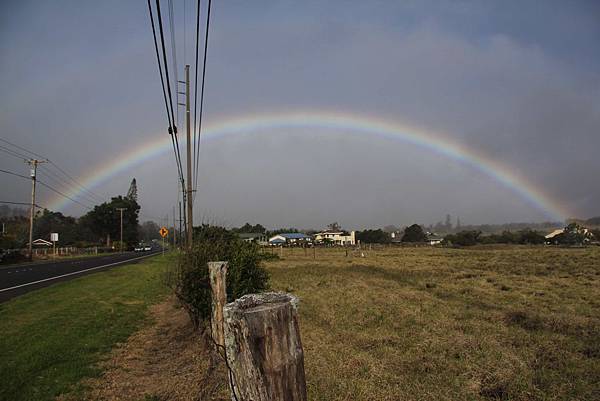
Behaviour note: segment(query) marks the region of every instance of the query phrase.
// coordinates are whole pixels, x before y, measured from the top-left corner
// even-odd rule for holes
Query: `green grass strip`
[[[73,391],[81,391],[78,384],[81,379],[100,374],[97,364],[117,343],[125,341],[129,336],[144,324],[149,306],[159,301],[168,292],[162,281],[164,269],[167,264],[175,261],[173,256],[151,258],[136,264],[115,267],[111,270],[90,275],[29,293],[0,305],[0,400],[12,401],[29,400],[53,400],[58,395]]]

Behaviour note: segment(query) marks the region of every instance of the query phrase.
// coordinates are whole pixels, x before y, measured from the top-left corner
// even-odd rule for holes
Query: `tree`
[[[449,214],[446,215],[446,220],[444,225],[447,232],[450,232],[452,229],[451,215]]]
[[[50,240],[50,233],[59,233],[59,245],[72,245],[76,242],[81,240],[80,231],[79,227],[75,218],[69,216],[65,216],[59,212],[54,212],[44,209],[40,216],[36,217],[34,227],[34,231],[33,235],[34,239],[39,238]]]
[[[427,240],[427,236],[420,225],[414,224],[405,229],[404,235],[401,240],[403,242],[424,242]]]
[[[254,225],[254,226],[249,223],[245,223],[245,225],[241,227],[232,229],[233,232],[240,233],[261,233],[261,234],[266,232],[266,230],[262,225],[258,224]]]
[[[126,208],[123,212],[123,241],[128,244],[134,244],[138,242],[138,216],[140,207],[135,200],[127,197],[118,196],[112,198],[110,202],[106,202],[96,206],[89,212],[81,218],[81,223],[92,232],[96,241],[100,242],[109,236],[113,239],[120,239],[120,213],[116,208]]]
[[[152,221],[146,221],[139,226],[138,230],[140,239],[144,241],[148,242],[154,239],[162,239],[159,233],[160,227],[156,222]]]
[[[481,242],[481,231],[473,230],[464,230],[466,231],[461,231],[455,234],[448,235],[444,238],[444,242],[448,244],[454,245],[467,246],[471,246]]]
[[[341,231],[341,228],[337,222],[333,222],[333,223],[327,225],[327,227],[328,231],[333,232],[337,232]]]
[[[387,243],[391,242],[391,238],[389,233],[380,229],[374,230],[367,229],[369,230],[358,231],[355,233],[356,239],[363,243]]]
[[[127,198],[136,202],[137,202],[138,196],[137,185],[136,180],[134,177],[132,180],[128,191],[126,197]]]

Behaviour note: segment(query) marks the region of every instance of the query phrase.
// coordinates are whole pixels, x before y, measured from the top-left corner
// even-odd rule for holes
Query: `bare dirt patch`
[[[99,377],[86,380],[84,384],[88,389],[85,398],[89,400],[119,400],[128,401],[151,400],[155,401],[170,400],[217,400],[226,399],[227,377],[222,363],[211,363],[211,356],[205,339],[192,325],[185,311],[179,307],[174,299],[170,298],[164,302],[151,307],[150,312],[153,323],[131,336],[127,342],[117,347],[101,365],[104,372]]]

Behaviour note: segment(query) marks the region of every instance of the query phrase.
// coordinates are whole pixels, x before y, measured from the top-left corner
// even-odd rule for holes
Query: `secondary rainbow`
[[[271,135],[285,135],[285,128],[313,128],[328,129],[336,133],[359,135],[367,135],[405,142],[434,152],[471,167],[489,176],[546,214],[548,218],[562,220],[572,215],[560,202],[551,198],[524,177],[486,155],[452,141],[445,136],[430,132],[425,129],[395,122],[391,122],[370,116],[333,112],[312,111],[272,114],[259,114],[232,117],[206,126],[202,133],[202,141],[211,141],[233,136],[253,135],[259,133]],[[171,139],[166,133],[155,136],[140,146],[126,151],[106,163],[90,171],[81,180],[82,184],[89,189],[93,189],[121,172],[146,162],[166,152],[172,151]],[[49,204],[50,209],[63,210],[71,201],[57,196]],[[81,195],[80,190],[74,187],[69,194],[73,199]]]

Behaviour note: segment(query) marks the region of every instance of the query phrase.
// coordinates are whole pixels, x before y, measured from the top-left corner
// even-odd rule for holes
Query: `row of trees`
[[[122,214],[123,241],[125,246],[130,246],[138,243],[140,239],[147,241],[159,238],[159,225],[150,221],[139,226],[139,215],[140,207],[137,201],[137,186],[134,178],[126,196],[115,196],[108,202],[97,205],[87,213],[79,218],[68,216],[45,209],[37,213],[34,219],[33,234],[34,239],[40,238],[48,240],[52,232],[59,232],[59,245],[64,246],[89,246],[109,244],[120,239],[121,231],[121,213],[118,209],[124,209]],[[25,247],[28,241],[29,219],[23,209],[12,209],[6,206],[0,209],[0,222],[4,223],[4,231],[0,239],[0,248],[20,248]]]

